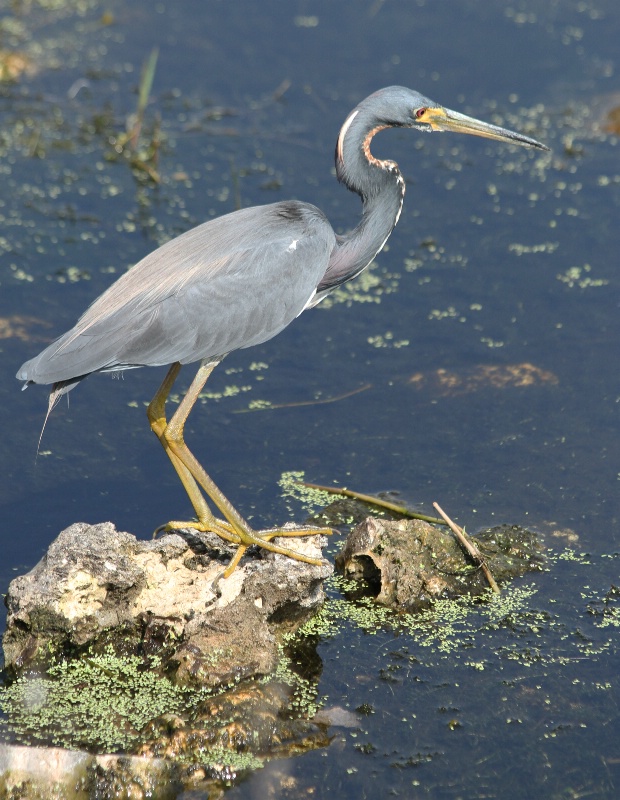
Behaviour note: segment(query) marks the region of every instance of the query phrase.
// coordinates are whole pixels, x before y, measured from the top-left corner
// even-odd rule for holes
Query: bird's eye
[[[425,115],[428,109],[426,107],[422,107],[415,110],[415,117],[418,119],[422,119]]]

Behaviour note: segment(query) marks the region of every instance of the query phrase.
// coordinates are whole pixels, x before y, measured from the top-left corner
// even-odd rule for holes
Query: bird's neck
[[[382,249],[398,221],[401,212],[405,191],[405,182],[396,168],[396,174],[384,174],[384,183],[380,193],[362,196],[362,217],[358,225],[349,233],[339,238],[339,248],[342,253],[340,257],[348,261],[348,267],[352,274],[347,279],[354,277],[367,267]]]
[[[319,292],[326,292],[360,274],[372,261],[385,244],[398,220],[401,211],[405,190],[405,183],[395,162],[376,159],[370,152],[370,144],[374,134],[388,126],[382,125],[370,125],[357,115],[356,110],[351,113],[342,128],[336,148],[336,170],[339,181],[352,191],[360,195],[363,204],[362,217],[358,225],[346,235],[337,237],[337,246],[334,251],[327,271],[319,287]]]

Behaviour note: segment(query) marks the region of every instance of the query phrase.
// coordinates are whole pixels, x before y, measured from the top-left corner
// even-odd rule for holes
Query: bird
[[[395,161],[378,159],[371,152],[372,137],[386,128],[407,128],[423,132],[452,132],[473,135],[542,151],[550,149],[528,136],[452,111],[413,90],[392,85],[370,94],[349,113],[338,135],[335,152],[336,179],[362,199],[360,222],[347,234],[336,233],[320,208],[294,199],[240,209],[205,222],[168,241],[139,261],[95,300],[72,328],[20,368],[17,377],[26,389],[30,384],[52,384],[45,422],[59,399],[92,373],[118,372],[146,366],[170,366],[147,410],[149,425],[163,446],[193,506],[195,521],[171,521],[161,527],[168,531],[189,528],[213,533],[237,548],[223,575],[231,575],[248,548],[255,546],[319,566],[322,561],[271,541],[277,536],[305,536],[332,532],[324,528],[277,528],[255,531],[216,485],[184,441],[184,425],[213,369],[231,352],[264,343],[279,334],[303,312],[316,306],[333,290],[364,272],[382,249],[398,221],[405,196],[405,181]],[[172,417],[167,420],[165,404],[182,366],[199,362],[198,371]],[[222,518],[212,512],[207,497]]]

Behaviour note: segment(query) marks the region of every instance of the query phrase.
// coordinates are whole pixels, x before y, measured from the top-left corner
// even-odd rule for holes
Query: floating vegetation
[[[398,290],[398,276],[386,273],[381,275],[377,262],[355,279],[338,287],[327,296],[319,305],[318,309],[328,309],[337,304],[344,304],[349,307],[356,303],[380,303],[382,296]]]
[[[25,74],[31,74],[35,71],[35,67],[32,61],[26,54],[16,51],[9,51],[0,49],[0,82],[15,81],[22,77]]]
[[[8,317],[0,317],[0,340],[14,338],[23,341],[46,341],[47,337],[39,333],[32,333],[33,328],[46,330],[50,327],[48,323],[38,318],[25,315],[12,315]]]
[[[559,246],[559,242],[544,242],[544,243],[533,245],[526,245],[515,243],[508,245],[508,251],[514,253],[519,256],[528,254],[547,253],[551,254],[555,252]]]
[[[606,286],[609,282],[607,279],[595,279],[590,275],[592,268],[588,263],[581,267],[577,266],[571,267],[564,272],[560,273],[556,276],[558,280],[564,283],[570,288],[577,286],[581,289]]]
[[[469,652],[479,639],[500,628],[516,629],[526,621],[528,625],[542,625],[547,618],[544,613],[532,611],[530,601],[536,594],[536,588],[532,585],[518,587],[509,585],[500,595],[488,590],[482,601],[478,598],[464,597],[447,600],[441,599],[433,601],[427,608],[415,613],[403,613],[384,607],[366,596],[354,601],[331,597],[320,612],[302,626],[295,636],[317,636],[328,638],[337,636],[345,625],[352,624],[372,636],[390,627],[396,632],[410,634],[416,646],[424,648],[441,657],[452,656],[458,651]],[[327,580],[332,589],[346,594],[359,591],[359,584],[336,575]]]
[[[407,338],[401,340],[395,339],[394,335],[391,331],[387,331],[386,333],[368,337],[367,342],[375,348],[390,348],[399,349],[403,347],[409,346],[410,342]]]
[[[528,363],[517,363],[500,365],[484,364],[455,371],[441,368],[429,373],[415,373],[408,378],[408,384],[418,390],[431,391],[438,396],[453,396],[481,391],[485,389],[503,389],[542,386],[557,386],[559,382],[558,376],[549,371]]]
[[[162,675],[158,658],[116,657],[110,651],[76,661],[59,663],[44,674],[28,674],[0,691],[0,707],[7,718],[7,730],[14,740],[107,752],[141,752],[191,763],[208,764],[216,775],[233,775],[262,767],[268,751],[223,746],[219,737],[233,730],[245,732],[248,723],[233,697],[237,687],[245,697],[263,706],[280,684],[291,690],[286,695],[286,714],[300,720],[311,720],[326,701],[318,692],[317,676],[295,666],[308,663],[304,657],[294,660],[302,648],[339,639],[350,641],[351,628],[378,639],[381,649],[393,637],[399,641],[399,655],[418,669],[446,664],[450,670],[501,670],[511,662],[522,668],[568,664],[582,658],[613,652],[616,646],[612,638],[594,643],[588,633],[585,622],[590,619],[594,632],[620,628],[620,590],[614,586],[599,595],[584,585],[582,595],[587,602],[580,612],[580,630],[572,630],[554,609],[554,597],[543,598],[539,587],[533,584],[507,586],[499,596],[490,591],[481,599],[436,600],[417,613],[400,613],[380,605],[368,597],[355,596],[360,584],[335,575],[326,581],[330,597],[321,610],[294,634],[284,636],[278,665],[272,674],[253,685],[249,682],[215,692],[178,687]],[[555,553],[551,561],[587,571],[593,562],[585,555],[568,550]],[[379,678],[393,683],[399,680],[395,653],[388,645]],[[300,473],[288,473],[282,481],[297,489]],[[613,686],[600,682],[592,685],[592,691],[609,691]]]
[[[611,627],[620,628],[620,588],[614,585],[601,597],[597,597],[591,600],[587,605],[588,613],[594,617],[594,623],[599,629]]]
[[[262,683],[280,682],[290,686],[292,693],[288,700],[288,706],[293,713],[309,719],[315,716],[321,706],[321,702],[318,696],[316,681],[304,677],[296,671],[292,662],[281,646],[279,661],[275,671],[270,675],[262,679]],[[293,635],[288,636],[284,635],[284,641],[288,643],[295,641],[297,637]]]
[[[46,276],[50,280],[54,280],[60,283],[75,283],[84,280],[91,280],[91,275],[88,270],[81,269],[75,266],[57,269],[54,274]]]
[[[459,313],[454,306],[450,306],[446,309],[434,309],[429,312],[428,317],[429,320],[440,320],[448,318],[454,319],[460,317],[461,321],[464,321],[465,318],[461,317]]]
[[[265,400],[258,399],[256,400],[252,400],[248,405],[248,410],[264,410],[268,409],[272,407],[272,402]]]
[[[166,762],[168,770],[175,769],[182,782],[194,773],[192,765],[200,766],[206,779],[228,785],[241,774],[261,768],[266,759],[326,746],[330,740],[311,722],[321,705],[315,677],[305,677],[293,661],[287,645],[282,644],[277,669],[263,679],[241,681],[238,675],[215,689],[177,686],[163,674],[163,663],[158,657],[116,656],[110,647],[102,655],[90,652],[75,659],[58,662],[44,673],[28,673],[0,691],[0,708],[5,716],[3,738],[9,742],[102,753],[134,754],[145,758],[142,762],[153,777],[157,777],[157,764]],[[110,775],[122,776],[115,761],[109,761]],[[222,656],[216,647],[212,654],[214,663]]]
[[[278,483],[283,498],[289,498],[300,504],[302,509],[307,513],[311,513],[324,508],[332,502],[333,496],[326,492],[319,489],[307,487],[303,483],[305,475],[304,471],[292,471],[282,473],[281,477]]]
[[[203,404],[209,401],[217,401],[228,398],[233,397],[245,392],[251,391],[253,387],[250,385],[227,385],[220,391],[212,391],[210,390],[202,392],[198,397],[199,401]]]
[[[355,602],[351,602],[344,599],[332,598],[326,602],[321,611],[302,626],[297,633],[297,637],[310,636],[319,636],[323,638],[331,638],[339,634],[346,623],[352,623],[369,635],[373,635],[395,623],[398,619],[399,615],[392,610],[378,604],[370,598],[361,598]],[[341,580],[337,575],[327,580],[335,589]],[[355,583],[351,590],[358,590],[359,586]]]
[[[157,673],[158,659],[152,658],[146,666],[143,659],[136,657],[119,658],[110,651],[102,655],[91,655],[83,659],[63,661],[50,668],[46,674],[26,674],[7,687],[0,689],[0,708],[8,716],[10,729],[18,740],[48,742],[58,746],[94,748],[107,752],[125,751],[140,742],[149,723],[162,715],[180,713],[187,704],[190,696],[188,689],[176,686]]]
[[[467,597],[434,600],[426,608],[414,613],[403,613],[381,606],[368,597],[359,597],[359,584],[335,575],[328,580],[331,596],[317,615],[303,625],[295,636],[334,640],[352,626],[371,636],[390,631],[401,640],[404,635],[408,638],[407,648],[416,653],[416,661],[431,668],[446,660],[451,669],[457,665],[478,670],[490,668],[501,669],[504,662],[515,662],[524,667],[566,664],[616,651],[617,643],[613,637],[601,642],[585,634],[583,626],[572,631],[559,612],[554,599],[541,599],[539,587],[534,584],[519,585],[515,582],[497,594],[489,590],[482,599]],[[597,630],[610,629],[615,632],[620,625],[620,590],[613,586],[607,594],[595,597],[586,605],[586,612]],[[562,560],[562,553],[556,553],[555,560]]]

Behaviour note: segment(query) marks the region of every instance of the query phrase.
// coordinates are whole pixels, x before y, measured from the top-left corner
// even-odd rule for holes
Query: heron
[[[254,530],[213,481],[184,441],[184,428],[189,415],[214,368],[231,352],[263,343],[277,335],[305,311],[318,305],[330,292],[364,272],[384,246],[400,217],[406,184],[396,162],[376,158],[370,150],[372,138],[386,128],[408,128],[425,132],[445,131],[473,135],[540,150],[549,148],[528,136],[455,112],[406,87],[392,86],[375,91],[349,113],[338,135],[335,154],[336,176],[344,186],[362,198],[361,221],[347,234],[337,234],[321,210],[309,203],[291,200],[241,209],[200,224],[157,248],[125,273],[89,306],[76,325],[21,367],[16,377],[28,385],[52,383],[45,422],[59,399],[92,373],[122,371],[145,366],[170,366],[147,409],[148,420],[177,473],[193,507],[195,519],[187,522],[171,521],[161,527],[168,531],[189,528],[213,533],[237,548],[223,575],[229,577],[249,547],[254,546],[318,566],[321,560],[273,542],[275,537],[323,534],[331,530],[315,527]],[[174,413],[167,420],[165,404],[183,365],[199,362],[198,371]]]

